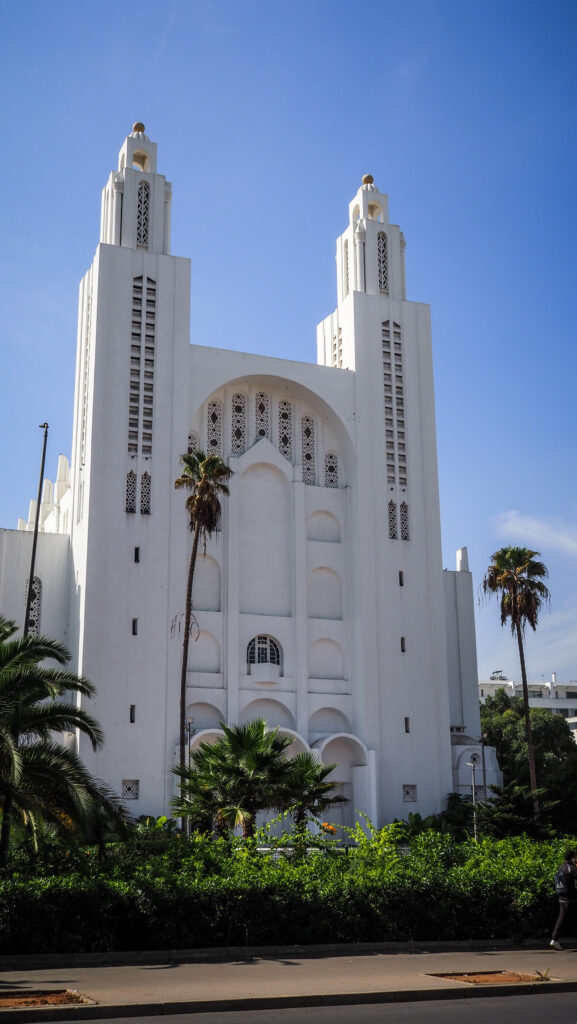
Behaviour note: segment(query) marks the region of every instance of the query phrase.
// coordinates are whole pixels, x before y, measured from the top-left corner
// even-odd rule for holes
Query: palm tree
[[[544,563],[539,560],[540,552],[520,547],[506,547],[498,550],[491,557],[491,562],[481,585],[483,593],[489,597],[495,594],[500,602],[501,626],[509,621],[512,633],[517,639],[521,668],[525,725],[528,753],[530,786],[533,796],[534,817],[538,823],[540,815],[534,749],[531,726],[528,689],[523,640],[527,623],[535,632],[540,608],[551,599],[549,591],[543,580],[548,577],[548,571]]]
[[[58,699],[67,693],[93,697],[95,690],[89,681],[62,668],[48,668],[41,664],[47,658],[63,666],[70,660],[66,648],[54,639],[29,635],[13,639],[18,627],[13,623],[0,616],[0,800],[2,804],[2,825],[0,835],[0,867],[6,864],[12,825],[17,815],[30,828],[35,845],[37,825],[42,821],[61,825],[64,819],[90,827],[102,809],[118,819],[121,810],[112,795],[101,784],[94,781],[76,754],[54,739],[54,733],[78,729],[88,736],[95,750],[103,744],[103,736],[99,725],[89,713],[69,701]]]
[[[220,725],[225,735],[212,744],[202,743],[191,755],[189,764],[173,769],[181,779],[181,796],[173,805],[177,814],[199,816],[209,808],[219,830],[224,826],[230,828],[241,825],[245,839],[254,835],[257,811],[286,806],[284,795],[291,763],[284,753],[293,741],[293,737],[281,735],[277,729],[269,729],[265,719],[256,719],[245,725],[235,726]]]
[[[309,750],[296,755],[289,760],[290,771],[283,792],[285,806],[290,809],[297,830],[303,830],[308,815],[321,816],[327,808],[348,802],[344,796],[332,793],[339,782],[329,781],[328,777],[337,766],[336,763],[321,764]]]
[[[181,456],[184,471],[175,482],[175,488],[185,488],[191,491],[186,501],[190,529],[193,533],[193,542],[187,577],[184,628],[180,688],[179,758],[180,765],[185,765],[186,703],[186,679],[192,615],[192,592],[198,547],[200,539],[206,544],[218,528],[221,516],[220,495],[228,495],[229,491],[226,482],[233,472],[216,453],[206,456],[200,449]]]

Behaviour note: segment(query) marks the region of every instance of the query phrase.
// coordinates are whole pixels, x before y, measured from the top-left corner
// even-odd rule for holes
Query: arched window
[[[338,488],[339,486],[338,459],[337,453],[334,451],[328,451],[325,455],[325,487]]]
[[[256,438],[268,437],[270,441],[270,399],[269,395],[263,392],[258,392],[255,397],[255,416]]]
[[[309,416],[302,417],[301,430],[302,466],[303,483],[315,485],[316,481],[315,450],[315,426],[313,418]]]
[[[232,396],[232,413],[231,436],[231,450],[233,454],[242,454],[246,448],[246,411],[247,407],[246,396],[242,393],[237,393]]]
[[[126,481],[126,486],[125,509],[127,513],[136,513],[136,474],[132,470],[127,474]]]
[[[148,247],[149,241],[149,220],[150,198],[150,185],[146,182],[142,182],[138,185],[137,200],[137,213],[136,236],[136,242],[137,246]]]
[[[385,232],[379,231],[377,238],[377,256],[378,278],[379,293],[388,293],[389,288],[388,281],[388,264],[387,241],[387,237]]]
[[[248,666],[255,664],[268,664],[281,665],[281,650],[280,646],[276,640],[269,636],[264,635],[260,635],[253,638],[249,643],[247,647],[247,662]]]
[[[222,456],[222,403],[216,399],[208,403],[207,416],[207,454],[211,454],[216,453]]]
[[[26,634],[38,637],[40,628],[41,595],[42,587],[41,578],[34,576],[32,582],[30,606],[26,623]],[[28,599],[28,586],[26,589],[26,596]]]

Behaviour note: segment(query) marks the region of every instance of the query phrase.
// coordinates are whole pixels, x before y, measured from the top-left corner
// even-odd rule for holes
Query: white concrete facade
[[[472,584],[463,548],[455,572],[442,571],[429,307],[406,300],[403,235],[388,219],[387,199],[367,175],[350,206],[348,226],[337,243],[337,310],[318,326],[317,365],[189,344],[190,263],[169,254],[171,187],[156,170],[156,148],[138,124],[121,148],[118,165],[103,191],[100,245],[80,288],[74,431],[71,469],[62,461],[55,489],[45,485],[37,576],[42,579],[41,629],[66,639],[77,668],[98,686],[94,710],[106,733],[106,749],[95,757],[80,739],[80,752],[93,772],[132,802],[134,814],[166,812],[175,785],[171,772],[177,749],[180,643],[186,572],[191,542],[181,492],[173,490],[181,453],[193,446],[220,453],[233,469],[221,532],[198,561],[193,600],[197,624],[188,663],[188,707],[194,744],[218,734],[220,721],[236,723],[261,715],[295,736],[295,749],[314,749],[323,760],[339,762],[335,773],[351,803],[332,818],[350,824],[359,808],[380,824],[418,809],[423,815],[442,808],[447,793],[471,783],[465,759],[480,748]],[[22,620],[27,572],[25,556],[33,510],[17,532],[0,533],[0,607],[3,613]],[[45,588],[49,585],[55,610],[48,613]],[[501,781],[492,761],[490,782]]]

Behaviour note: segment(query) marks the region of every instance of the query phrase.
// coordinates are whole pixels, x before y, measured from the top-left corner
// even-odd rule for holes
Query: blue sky
[[[453,569],[455,549],[467,544],[477,589],[492,551],[510,542],[538,549],[550,569],[551,607],[527,642],[529,676],[577,680],[576,350],[574,316],[577,270],[575,176],[577,161],[577,4],[523,0],[356,0],[169,0],[164,3],[101,0],[95,5],[59,0],[0,4],[0,83],[2,87],[0,191],[4,243],[0,256],[2,486],[0,496],[0,525],[14,527],[36,491],[43,420],[50,422],[47,474],[54,477],[58,453],[70,454],[78,281],[91,261],[98,239],[101,190],[133,121],[142,119],[159,147],[159,169],[174,183],[172,252],[192,259],[191,341],[315,361],[315,325],[336,306],[334,243],[346,224],[347,204],[367,171],[390,197],[390,217],[407,236],[407,297],[432,304],[444,565]],[[499,624],[496,605],[478,609],[479,675],[499,667],[519,678],[515,645]]]

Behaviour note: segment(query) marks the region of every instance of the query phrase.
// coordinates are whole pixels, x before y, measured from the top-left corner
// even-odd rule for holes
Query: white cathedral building
[[[170,254],[171,185],[157,170],[157,148],[138,122],[120,150],[118,165],[103,189],[100,242],[80,288],[72,459],[59,458],[56,482],[44,481],[30,628],[58,638],[70,648],[73,668],[97,685],[97,697],[89,706],[105,729],[105,747],[95,755],[83,736],[69,736],[92,773],[112,786],[135,814],[164,814],[174,793],[178,745],[181,626],[191,539],[182,492],[174,489],[182,452],[195,447],[222,455],[233,470],[221,531],[197,562],[193,599],[195,624],[187,671],[187,709],[191,747],[220,735],[220,722],[241,723],[260,716],[295,738],[291,751],[314,750],[320,760],[339,764],[334,774],[350,802],[330,819],[351,824],[361,809],[377,824],[440,810],[449,791],[471,792],[471,764],[481,764],[480,730],[472,584],[465,548],[457,553],[457,572],[442,570],[430,320],[428,305],[406,300],[404,234],[388,220],[388,201],[367,174],[349,207],[346,229],[337,242],[337,308],[317,329],[317,365],[190,344],[190,261]],[[0,613],[23,623],[35,516],[32,501],[28,520],[0,533]],[[493,750],[483,758],[487,784],[501,781]]]

